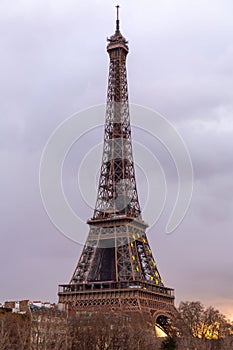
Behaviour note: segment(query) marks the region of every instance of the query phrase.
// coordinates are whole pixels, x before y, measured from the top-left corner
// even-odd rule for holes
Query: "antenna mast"
[[[117,15],[116,26],[116,31],[119,32],[120,28],[119,12],[119,10],[120,6],[118,4],[116,7],[117,11]]]

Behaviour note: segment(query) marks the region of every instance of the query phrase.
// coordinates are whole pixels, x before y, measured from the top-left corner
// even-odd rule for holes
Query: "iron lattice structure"
[[[110,58],[109,78],[108,87],[104,144],[102,164],[96,206],[94,213],[94,219],[114,217],[116,215],[126,215],[130,217],[140,217],[140,207],[137,193],[132,149],[129,110],[126,64],[126,57],[128,53],[128,49],[127,42],[121,34],[119,30],[119,21],[116,32],[109,40],[107,48]]]
[[[146,236],[147,224],[142,220],[136,185],[135,173],[132,149],[126,65],[126,58],[129,50],[127,41],[122,35],[119,28],[119,18],[117,17],[115,34],[108,39],[107,49],[110,60],[103,153],[96,204],[93,216],[88,222],[90,229],[88,237],[79,260],[69,284],[59,286],[59,303],[66,305],[70,309],[78,311],[87,311],[108,308],[117,308],[135,311],[142,311],[149,312],[157,317],[165,316],[170,317],[175,313],[173,289],[165,287],[159,272]]]

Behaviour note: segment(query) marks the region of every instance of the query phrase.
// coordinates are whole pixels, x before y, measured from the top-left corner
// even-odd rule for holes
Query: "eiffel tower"
[[[160,275],[146,235],[147,224],[143,221],[137,192],[131,139],[126,64],[126,58],[129,50],[128,43],[120,32],[119,7],[117,7],[116,33],[108,39],[107,50],[110,60],[103,153],[96,204],[92,218],[86,222],[91,226],[88,236],[79,260],[69,284],[59,285],[59,303],[64,304],[67,309],[79,312],[88,312],[101,310],[125,310],[129,312],[137,312],[148,313],[153,316],[156,323],[162,325],[166,319],[171,318],[175,314],[174,299],[174,290],[166,287]]]

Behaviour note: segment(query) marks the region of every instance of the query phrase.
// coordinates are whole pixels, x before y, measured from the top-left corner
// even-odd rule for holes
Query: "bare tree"
[[[55,309],[51,310],[40,309],[32,312],[28,315],[20,315],[8,313],[0,316],[0,350],[120,350],[143,350],[147,349],[156,350],[162,349],[177,350],[229,350],[233,348],[232,325],[219,311],[211,307],[205,309],[203,305],[199,302],[181,302],[179,309],[179,313],[171,326],[172,332],[166,340],[160,338],[156,338],[154,325],[154,321],[149,315],[141,314],[137,312],[118,311],[100,312],[89,312],[75,315],[71,318]]]
[[[0,350],[7,350],[9,347],[10,343],[9,332],[7,328],[5,323],[6,323],[5,317],[1,316],[0,321]]]
[[[26,350],[30,348],[30,318],[26,315],[10,313],[6,313],[1,315],[0,316],[0,350]]]
[[[188,302],[181,302],[179,307],[178,309],[180,316],[190,333],[193,337],[199,337],[203,321],[204,306],[198,301],[196,302],[192,302],[186,301]]]
[[[68,349],[66,344],[67,338],[67,319],[66,314],[62,313],[57,310],[43,309],[32,311],[31,316],[31,350],[64,350]]]
[[[114,311],[109,313],[94,313],[86,315],[80,315],[72,319],[69,324],[68,349],[74,350],[72,349],[111,350],[130,350],[159,349],[160,343],[156,337],[151,323],[146,318],[141,316],[140,314],[134,313],[127,314]],[[154,346],[159,343],[158,347]]]
[[[193,350],[230,350],[231,346],[227,348],[232,341],[231,335],[233,328],[231,322],[227,321],[226,317],[213,307],[209,307],[205,309],[203,305],[199,301],[195,302],[181,302],[178,310],[179,312],[179,316],[176,321],[177,350],[187,350],[185,349]]]

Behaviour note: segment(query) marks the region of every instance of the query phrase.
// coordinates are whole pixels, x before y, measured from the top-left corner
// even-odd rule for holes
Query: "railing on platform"
[[[128,290],[136,289],[153,291],[158,293],[167,295],[173,297],[174,297],[174,290],[169,288],[152,284],[147,282],[133,281],[122,281],[118,282],[110,281],[91,281],[87,283],[66,284],[64,285],[59,285],[59,293],[82,292],[88,291],[109,290],[115,290],[130,289]]]

